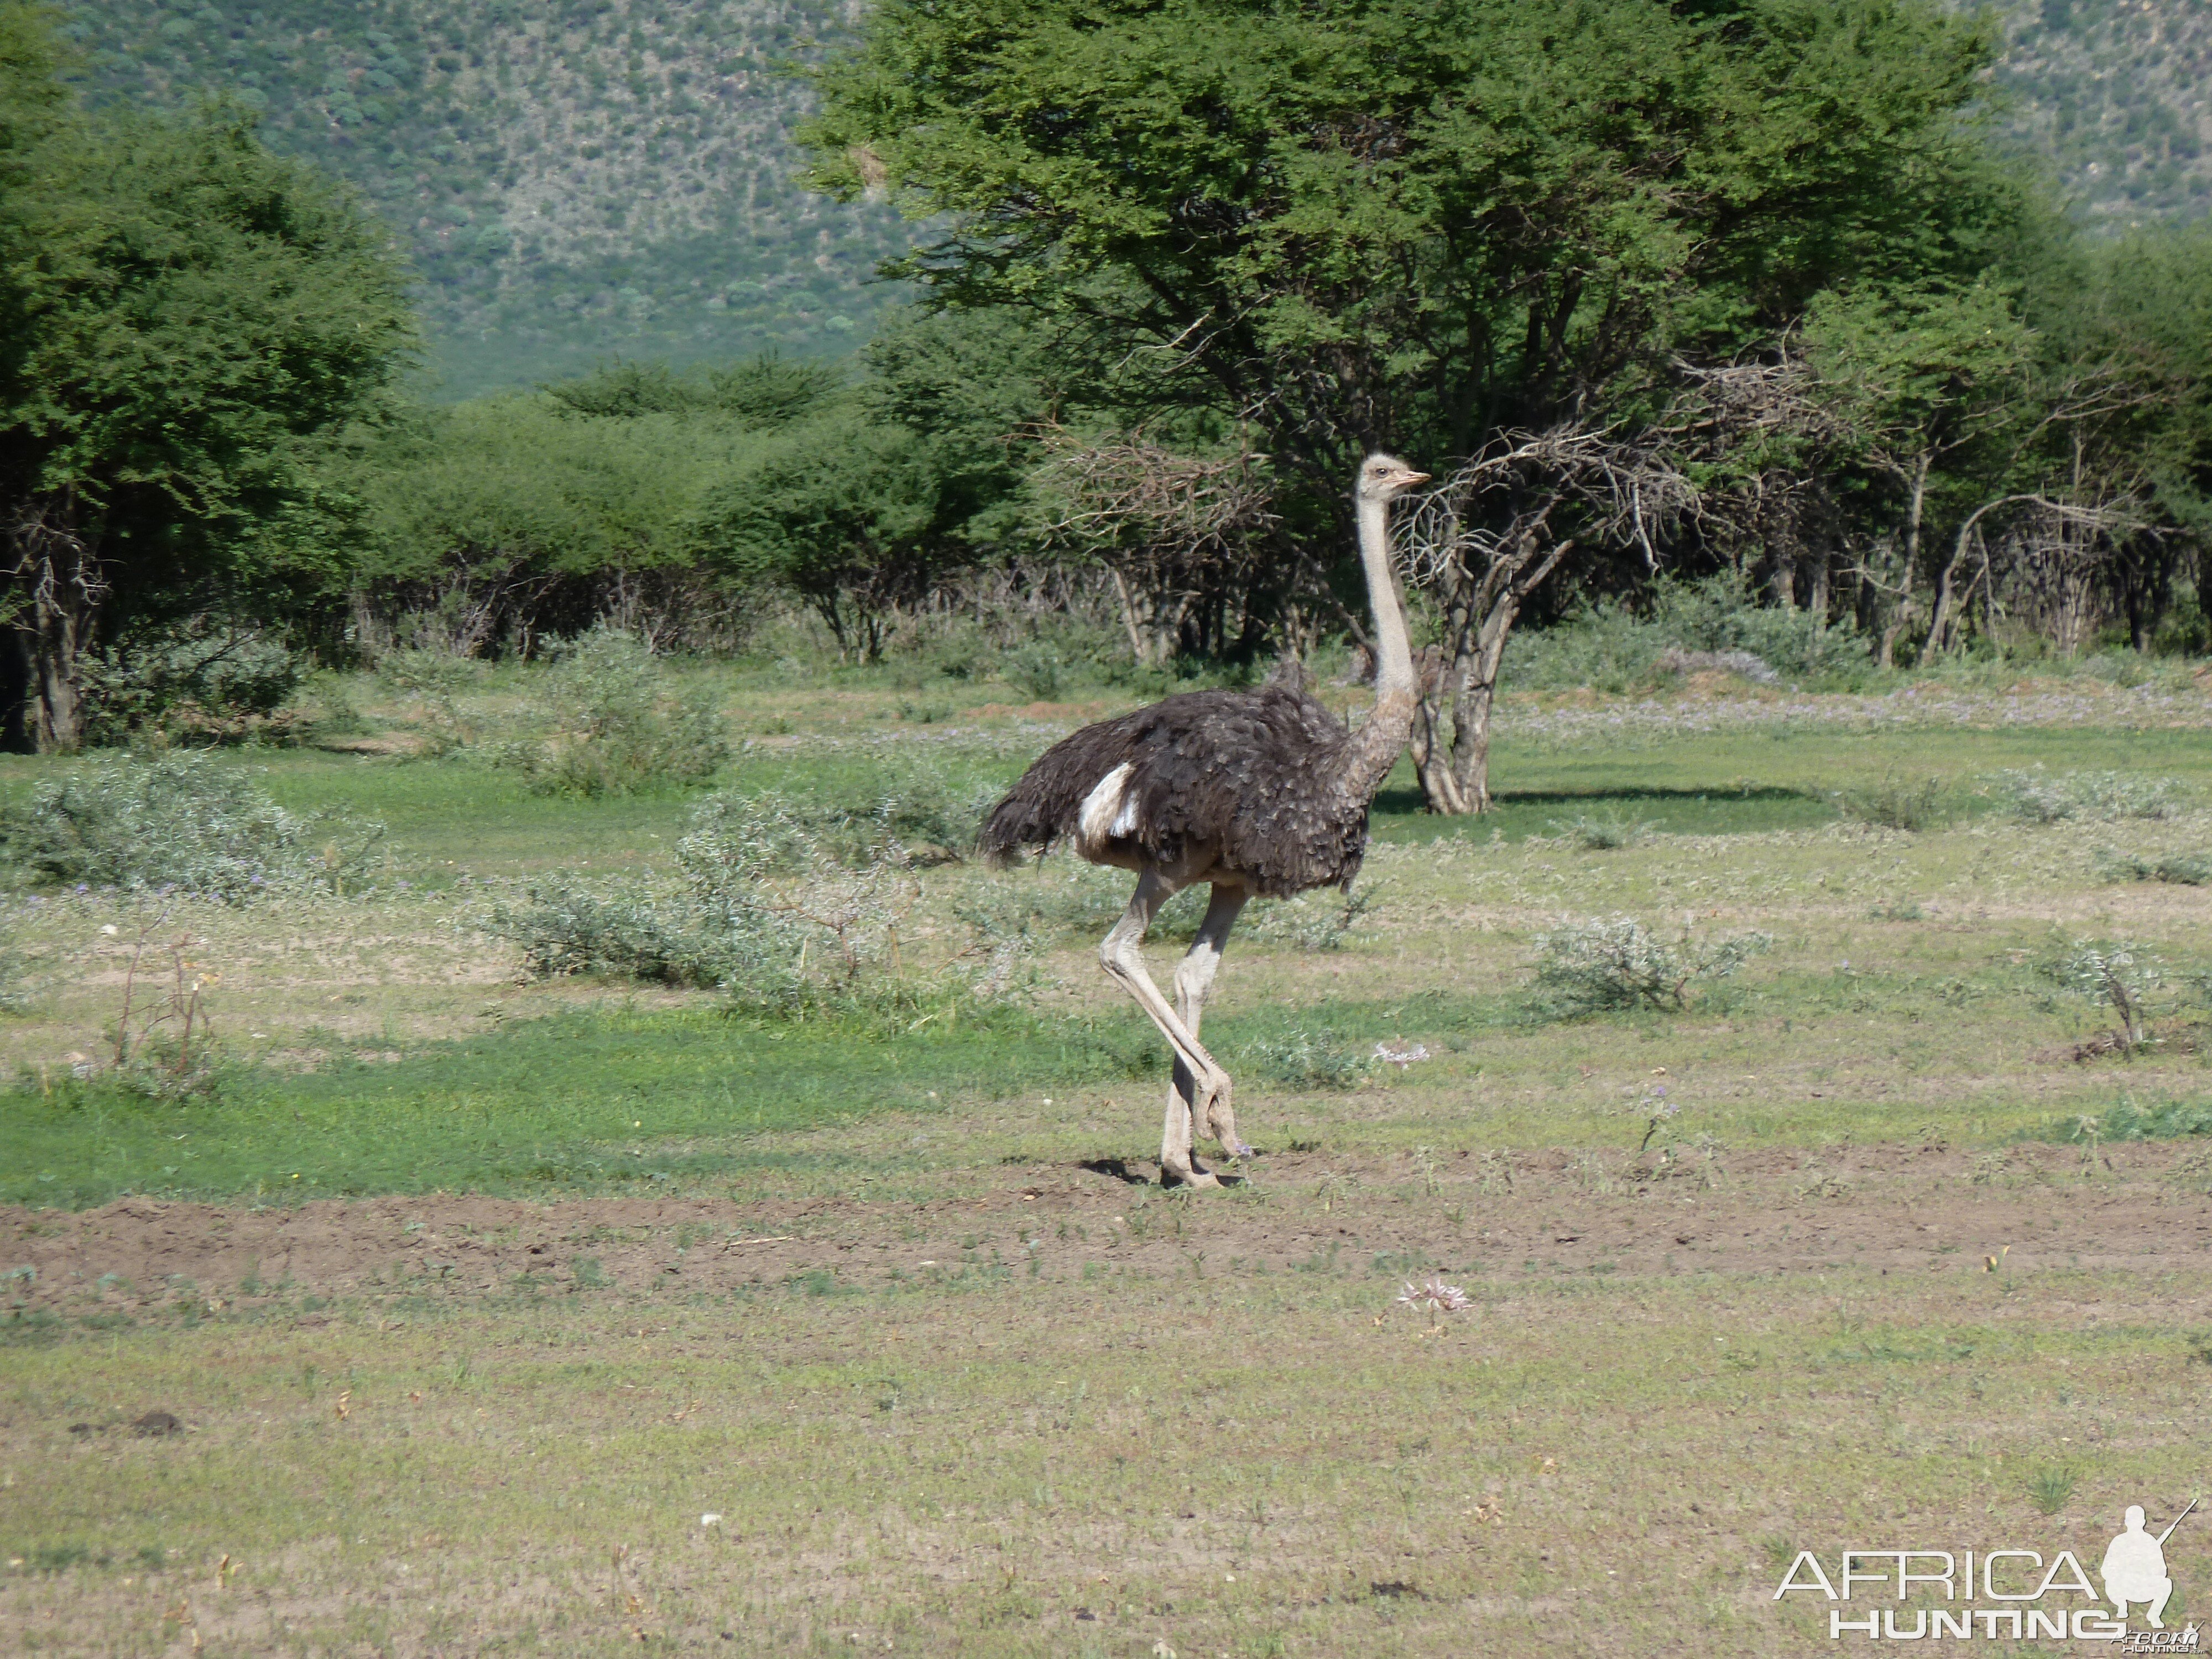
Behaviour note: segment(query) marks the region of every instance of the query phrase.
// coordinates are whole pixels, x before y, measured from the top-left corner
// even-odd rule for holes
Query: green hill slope
[[[143,0],[101,0],[73,7],[71,23],[96,98],[168,106],[222,88],[258,105],[271,146],[311,158],[356,184],[408,242],[419,276],[441,395],[451,397],[577,372],[611,355],[715,361],[769,346],[800,355],[841,351],[864,337],[889,293],[867,283],[877,259],[904,243],[901,222],[887,207],[838,207],[796,187],[790,131],[805,106],[805,88],[776,66],[807,52],[832,9],[765,0],[288,0],[177,6]]]
[[[806,105],[804,86],[777,70],[855,13],[822,0],[311,0],[161,4],[155,0],[73,0],[70,13],[94,97],[161,106],[224,88],[259,105],[271,145],[314,160],[355,183],[404,237],[415,259],[441,396],[455,397],[577,373],[611,356],[719,361],[770,345],[800,356],[838,352],[865,337],[890,291],[867,282],[877,259],[904,244],[908,232],[886,206],[830,204],[797,188],[791,130]],[[2212,198],[2212,4],[2204,0],[2000,0],[2008,48],[1998,77],[2018,139],[2048,157],[2085,211],[2109,224],[2203,213]]]
[[[2050,158],[2071,198],[2095,221],[2117,225],[2203,216],[2212,204],[2212,4],[2204,0],[2003,0],[2007,46],[1997,82],[2011,97],[2010,123],[2027,147]]]

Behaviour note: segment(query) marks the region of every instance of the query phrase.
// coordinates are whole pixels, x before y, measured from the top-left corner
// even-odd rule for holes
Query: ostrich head
[[[1359,501],[1386,503],[1413,486],[1428,479],[1429,474],[1412,469],[1407,463],[1381,453],[1370,455],[1360,467],[1354,494]]]

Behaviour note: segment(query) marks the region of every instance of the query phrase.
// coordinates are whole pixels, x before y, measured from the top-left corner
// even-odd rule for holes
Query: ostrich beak
[[[1391,482],[1402,489],[1429,480],[1431,475],[1423,471],[1405,471],[1395,475]]]

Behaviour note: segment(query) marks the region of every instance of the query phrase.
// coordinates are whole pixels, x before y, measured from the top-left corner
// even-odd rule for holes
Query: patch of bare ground
[[[1835,1147],[1641,1158],[1588,1150],[1360,1159],[1304,1152],[1263,1157],[1243,1192],[1176,1197],[1155,1189],[1153,1166],[1116,1160],[1006,1167],[995,1186],[907,1202],[820,1196],[784,1204],[707,1198],[522,1200],[437,1194],[245,1210],[132,1198],[81,1213],[0,1211],[20,1310],[155,1309],[188,1294],[238,1309],[313,1297],[483,1294],[526,1279],[542,1285],[721,1294],[819,1272],[864,1289],[975,1264],[980,1236],[1003,1258],[1036,1239],[1055,1271],[1188,1272],[1192,1249],[1277,1271],[1332,1250],[1475,1272],[1613,1272],[1628,1274],[1808,1273],[1844,1265],[1889,1273],[1980,1273],[1992,1255],[2012,1274],[2050,1267],[2152,1273],[2201,1263],[2212,1242],[2212,1180],[2190,1177],[2191,1149],[2142,1144],[2094,1150],[2027,1145],[1971,1154],[1925,1146]]]

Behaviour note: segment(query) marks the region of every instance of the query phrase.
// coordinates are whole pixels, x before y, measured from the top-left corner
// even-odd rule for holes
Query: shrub
[[[1784,677],[1802,679],[1833,677],[1865,665],[1869,653],[1865,638],[1847,623],[1829,623],[1808,610],[1760,604],[1739,576],[1726,572],[1694,582],[1662,581],[1655,586],[1650,608],[1650,626],[1671,644],[1692,651],[1714,653],[1746,652]]]
[[[1060,654],[1048,647],[1031,645],[1018,650],[1008,658],[1005,672],[1008,681],[1025,692],[1034,701],[1051,701],[1059,696],[1065,684],[1065,665]]]
[[[1576,1017],[1604,1011],[1642,1007],[1671,1011],[1686,1006],[1692,984],[1729,977],[1751,957],[1771,947],[1771,936],[1756,933],[1737,934],[1711,944],[1694,943],[1686,934],[1674,945],[1666,943],[1633,918],[1618,915],[1609,918],[1567,922],[1535,940],[1540,953],[1534,983],[1540,1009],[1559,1017]]]
[[[505,745],[494,759],[523,770],[534,791],[585,798],[634,793],[659,787],[692,786],[708,780],[727,760],[729,750],[723,720],[710,694],[675,692],[657,660],[635,636],[603,627],[562,647],[548,688],[556,731],[542,741]]]
[[[2212,884],[2212,857],[2198,854],[2171,854],[2154,859],[2101,848],[2094,855],[2098,876],[2111,881],[2148,881],[2197,886]]]
[[[2113,771],[2072,772],[2053,777],[2039,767],[2032,770],[2006,770],[1999,775],[1999,786],[2012,815],[2026,823],[2045,824],[2075,818],[2103,820],[2169,818],[2179,814],[2184,786],[2179,779],[2141,777]]]
[[[171,888],[234,902],[266,891],[322,887],[338,892],[363,880],[384,826],[332,812],[299,817],[278,807],[245,771],[203,753],[177,752],[149,758],[100,757],[37,787],[29,801],[0,814],[0,833],[9,864],[31,878],[134,890]]]
[[[2148,1109],[2127,1099],[2096,1117],[2070,1116],[2050,1132],[2051,1138],[2069,1142],[2097,1143],[2180,1139],[2212,1136],[2212,1102],[2172,1102]]]
[[[1808,611],[1760,605],[1735,574],[1725,572],[1696,582],[1658,580],[1641,611],[1621,600],[1600,601],[1553,627],[1516,636],[1505,677],[1514,689],[1549,689],[1586,685],[1605,691],[1624,691],[1662,676],[1717,668],[1765,684],[1783,677],[1802,680],[1848,680],[1867,671],[1870,658],[1866,639],[1848,623],[1828,623]]]
[[[795,869],[815,858],[859,868],[893,853],[904,860],[927,865],[959,860],[972,848],[983,816],[998,793],[988,786],[958,787],[933,763],[903,763],[879,769],[860,801],[832,801],[770,792],[750,798],[716,795],[702,810],[710,813],[738,812],[770,839],[771,866]]]
[[[1831,800],[1844,817],[1884,828],[1914,832],[1938,826],[1949,818],[1947,787],[1942,779],[1931,776],[1914,781],[1887,775],[1879,784],[1832,793]]]
[[[304,678],[305,664],[285,643],[256,629],[216,624],[198,619],[126,640],[84,663],[88,742],[96,745],[117,744],[140,732],[158,732],[177,742],[222,744],[289,736],[295,723],[282,712]]]
[[[418,702],[432,739],[441,750],[459,746],[470,740],[471,732],[459,709],[459,697],[483,679],[485,665],[447,648],[417,645],[388,652],[378,661],[377,677],[393,690]]]
[[[2124,1042],[2131,1049],[2144,1042],[2147,1000],[2167,983],[2164,964],[2143,945],[2128,941],[2100,941],[2077,938],[2044,967],[2045,975],[2069,993],[2111,1007],[2120,1020]]]
[[[901,929],[918,893],[906,861],[892,848],[858,870],[842,865],[772,796],[704,802],[676,851],[686,886],[681,893],[656,899],[611,896],[564,879],[526,887],[521,902],[495,904],[483,920],[484,930],[520,943],[532,972],[543,978],[583,972],[611,973],[672,984],[721,987],[745,1006],[778,1012],[826,1001],[911,995],[914,987],[902,988]]]
[[[526,884],[520,903],[495,902],[490,914],[490,930],[520,945],[531,975],[540,979],[580,974],[611,974],[654,982],[687,985],[719,982],[706,965],[688,915],[668,915],[649,898],[605,896],[562,877]]]

